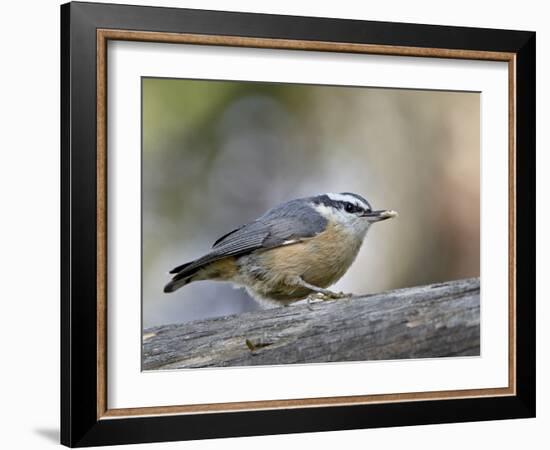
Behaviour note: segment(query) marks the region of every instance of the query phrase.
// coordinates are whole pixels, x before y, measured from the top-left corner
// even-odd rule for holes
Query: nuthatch
[[[164,292],[172,292],[189,283],[201,280],[227,281],[246,288],[249,294],[257,300],[284,305],[314,295],[324,298],[340,298],[346,295],[325,289],[335,283],[343,276],[355,259],[371,224],[398,216],[394,210],[381,210],[373,211],[368,201],[359,195],[351,193],[329,194],[320,195],[292,200],[273,208],[257,219],[222,236],[214,243],[211,251],[202,257],[174,268],[170,273],[175,275],[165,287]]]

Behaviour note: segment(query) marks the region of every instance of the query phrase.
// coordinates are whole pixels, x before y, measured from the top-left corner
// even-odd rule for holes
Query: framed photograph
[[[70,447],[535,417],[535,32],[71,2],[61,6],[61,195],[62,207],[61,390],[61,442]]]

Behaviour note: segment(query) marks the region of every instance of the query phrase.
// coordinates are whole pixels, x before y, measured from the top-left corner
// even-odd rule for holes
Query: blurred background
[[[168,270],[203,255],[217,238],[240,225],[254,219],[273,206],[293,198],[329,192],[355,192],[367,198],[375,209],[396,209],[400,214],[397,219],[375,225],[370,230],[356,261],[347,273],[332,289],[359,294],[475,276],[479,276],[480,254],[480,99],[478,93],[450,92],[246,82],[143,78],[142,220],[143,250],[142,310],[144,327],[239,313],[260,308],[244,291],[225,283],[207,282],[192,283],[172,294],[163,294],[163,287],[170,278]]]

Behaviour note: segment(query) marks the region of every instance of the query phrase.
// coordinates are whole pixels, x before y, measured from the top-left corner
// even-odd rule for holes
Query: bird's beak
[[[371,211],[364,214],[361,216],[367,218],[368,221],[372,223],[381,221],[396,217],[399,216],[397,212],[393,210],[379,210],[375,211]]]

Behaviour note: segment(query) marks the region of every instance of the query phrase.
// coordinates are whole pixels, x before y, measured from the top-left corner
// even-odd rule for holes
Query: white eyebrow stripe
[[[366,208],[367,206],[357,198],[354,196],[346,195],[335,193],[329,193],[325,194],[332,200],[334,201],[338,201],[349,202],[361,207]]]

